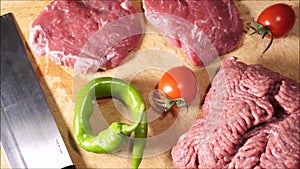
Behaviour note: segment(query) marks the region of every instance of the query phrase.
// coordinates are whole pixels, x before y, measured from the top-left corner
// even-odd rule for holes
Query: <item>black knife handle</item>
[[[63,168],[61,169],[76,169],[75,165],[71,165]]]

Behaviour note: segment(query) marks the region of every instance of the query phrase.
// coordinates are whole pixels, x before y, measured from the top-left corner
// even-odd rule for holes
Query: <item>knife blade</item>
[[[1,16],[1,146],[11,168],[75,168],[64,143],[51,112],[46,99],[27,54],[25,47],[12,12]]]

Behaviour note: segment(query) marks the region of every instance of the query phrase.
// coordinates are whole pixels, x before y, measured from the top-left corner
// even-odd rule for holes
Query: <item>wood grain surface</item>
[[[184,64],[193,69],[199,82],[197,100],[190,111],[189,115],[184,114],[183,110],[174,110],[164,113],[148,112],[149,120],[149,137],[154,139],[163,136],[156,142],[148,146],[154,150],[159,150],[154,153],[149,152],[141,163],[140,168],[173,168],[170,152],[170,146],[176,143],[178,135],[166,134],[170,129],[175,130],[177,134],[186,131],[191,124],[193,120],[201,114],[200,106],[204,98],[214,72],[210,73],[207,70],[217,70],[219,63],[212,63],[211,68],[203,68],[195,67],[186,62],[182,50],[174,47],[170,44],[158,33],[145,33],[139,47],[130,53],[130,58],[119,67],[114,69],[88,76],[83,76],[75,72],[69,68],[56,65],[47,57],[37,57],[33,52],[28,41],[29,30],[32,22],[39,14],[51,1],[36,1],[20,0],[16,1],[8,0],[1,0],[1,15],[9,12],[13,13],[26,42],[30,53],[30,59],[32,63],[48,102],[51,110],[73,161],[77,168],[131,168],[131,158],[113,154],[96,154],[87,152],[77,146],[74,140],[72,125],[73,119],[74,101],[77,93],[81,86],[85,84],[88,80],[96,77],[106,76],[119,77],[132,83],[141,91],[149,110],[151,107],[149,97],[151,93],[155,88],[160,77],[167,68],[178,64]],[[231,56],[236,56],[239,60],[249,64],[260,63],[272,70],[280,73],[299,82],[299,1],[274,1],[236,0],[235,3],[239,10],[244,26],[244,33],[239,47],[234,51],[220,57],[220,59]],[[255,19],[264,8],[272,4],[282,2],[292,5],[296,13],[296,23],[289,35],[284,38],[274,40],[272,47],[262,57],[261,53],[267,45],[269,41],[266,39],[262,40],[259,36],[251,35],[245,25]],[[101,129],[96,126],[99,119],[104,117],[105,121],[109,123],[113,121],[129,121],[125,119],[131,113],[120,103],[112,99],[105,99],[99,101],[97,105],[99,111],[103,116],[96,114],[91,121],[94,127],[95,133]],[[1,149],[1,168],[7,168],[8,165]],[[145,32],[150,32],[154,30],[145,20],[144,26]],[[141,1],[133,1],[137,10],[142,13]],[[168,143],[167,148],[162,147],[159,143],[160,141]],[[144,59],[140,60],[145,52],[148,52]],[[168,57],[160,57],[165,53]],[[174,56],[170,60],[169,56]]]

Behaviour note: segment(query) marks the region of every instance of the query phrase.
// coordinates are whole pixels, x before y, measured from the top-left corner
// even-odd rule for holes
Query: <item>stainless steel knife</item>
[[[1,145],[7,158],[11,168],[75,168],[72,162],[66,147],[58,129],[36,76],[33,68],[29,59],[21,37],[18,30],[13,14],[9,13],[1,16]]]

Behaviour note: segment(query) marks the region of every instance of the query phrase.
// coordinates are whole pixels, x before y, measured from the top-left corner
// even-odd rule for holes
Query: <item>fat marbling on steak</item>
[[[147,20],[165,37],[174,45],[183,49],[188,61],[194,65],[199,66],[207,65],[216,59],[220,55],[230,52],[237,48],[242,36],[243,30],[242,20],[240,19],[238,10],[232,0],[143,0],[143,6]]]
[[[213,80],[212,85],[205,99],[203,107],[204,117],[197,119],[189,131],[180,137],[178,142],[172,149],[172,156],[174,165],[179,168],[252,168],[256,169],[263,168],[300,168],[300,103],[299,96],[300,84],[295,81],[285,77],[266,68],[259,64],[249,65],[238,61],[233,57],[223,60],[221,68]],[[209,124],[216,120],[216,125],[209,134],[204,128],[209,128]],[[207,119],[211,116],[217,118],[219,114],[220,119]]]
[[[74,68],[84,73],[95,72],[99,69],[105,70],[118,66],[122,60],[126,57],[129,51],[137,47],[141,38],[142,29],[135,9],[129,0],[118,0],[110,1],[106,0],[102,1],[96,0],[55,0],[48,5],[34,21],[31,26],[30,33],[30,41],[34,51],[38,56],[45,55],[49,56],[54,63]]]

